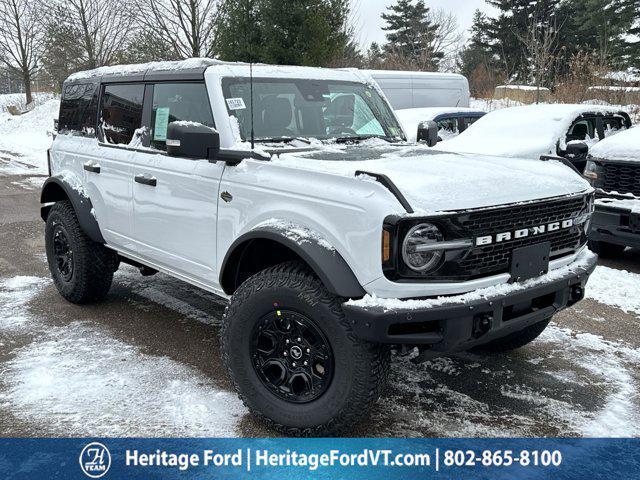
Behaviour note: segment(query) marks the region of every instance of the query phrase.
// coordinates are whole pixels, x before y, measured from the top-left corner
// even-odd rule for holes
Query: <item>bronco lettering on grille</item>
[[[576,220],[572,219],[566,219],[568,220],[559,221],[513,231],[502,232],[492,235],[476,237],[474,242],[475,246],[484,246],[496,243],[501,243],[513,240],[525,238],[570,228],[577,224]]]

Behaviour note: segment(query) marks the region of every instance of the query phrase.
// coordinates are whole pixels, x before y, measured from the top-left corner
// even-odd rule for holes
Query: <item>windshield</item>
[[[395,140],[402,138],[402,131],[388,105],[373,87],[361,83],[328,81],[311,79],[254,79],[253,96],[255,102],[254,117],[255,140],[272,141],[300,138],[333,139],[352,139],[357,140],[362,138],[379,137]],[[251,107],[250,84],[248,78],[225,78],[222,85],[229,114],[237,118],[241,137],[244,142],[251,138]]]

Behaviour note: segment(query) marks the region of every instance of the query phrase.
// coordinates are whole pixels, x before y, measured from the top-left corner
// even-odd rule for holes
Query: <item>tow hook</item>
[[[473,322],[472,335],[474,339],[478,339],[487,333],[491,328],[493,317],[490,313],[484,313],[474,317]]]

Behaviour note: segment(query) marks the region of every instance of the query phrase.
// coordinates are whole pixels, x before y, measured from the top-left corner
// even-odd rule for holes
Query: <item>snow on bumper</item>
[[[596,209],[593,216],[592,223],[592,230],[590,234],[590,239],[596,241],[601,241],[621,245],[640,248],[640,198],[629,195],[621,195],[607,194],[607,195],[596,199]]]
[[[465,350],[521,330],[531,325],[550,317],[557,312],[581,300],[584,296],[584,287],[597,262],[597,256],[585,248],[572,263],[541,276],[524,282],[505,284],[481,289],[461,295],[411,300],[381,299],[370,296],[347,302],[342,306],[356,336],[367,341],[394,344],[430,345],[432,350],[443,352]]]

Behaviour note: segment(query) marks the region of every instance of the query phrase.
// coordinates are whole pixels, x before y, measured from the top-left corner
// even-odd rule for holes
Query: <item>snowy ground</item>
[[[143,279],[132,267],[119,270],[108,300],[102,305],[79,307],[64,302],[57,293],[49,277],[43,251],[43,226],[38,217],[38,189],[45,167],[46,132],[58,107],[53,100],[21,118],[0,119],[0,344],[0,436],[132,435],[137,436],[258,436],[275,434],[249,415],[233,393],[219,360],[218,330],[224,304],[214,296],[163,275]],[[409,357],[393,357],[391,384],[366,423],[353,430],[357,436],[640,436],[640,251],[627,251],[622,259],[599,266],[588,285],[588,299],[558,316],[538,341],[514,353],[490,356],[469,353],[415,365]]]

